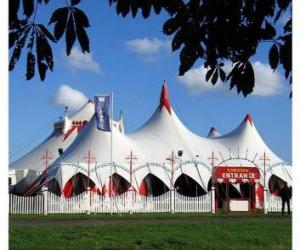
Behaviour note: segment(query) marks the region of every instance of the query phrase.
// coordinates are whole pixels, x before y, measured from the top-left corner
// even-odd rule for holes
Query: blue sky
[[[9,146],[11,160],[16,159],[42,141],[51,132],[52,124],[63,112],[63,105],[58,98],[71,95],[74,91],[79,97],[67,104],[75,109],[80,103],[84,96],[91,98],[96,94],[101,93],[114,92],[114,114],[117,119],[119,110],[123,110],[125,121],[125,129],[129,132],[134,130],[144,123],[151,115],[158,104],[161,85],[164,79],[168,82],[172,106],[179,117],[188,128],[205,137],[212,125],[222,134],[229,132],[239,124],[248,112],[252,115],[257,129],[269,147],[282,158],[291,163],[291,101],[289,97],[289,85],[280,73],[274,75],[267,65],[267,51],[270,45],[266,44],[259,49],[258,53],[252,60],[255,66],[257,86],[254,93],[246,98],[241,95],[237,95],[235,90],[229,91],[227,85],[221,84],[213,88],[203,80],[204,73],[201,60],[197,62],[191,71],[182,78],[178,78],[178,68],[179,64],[178,53],[170,53],[169,42],[171,38],[166,36],[161,32],[163,23],[167,19],[167,15],[153,16],[145,20],[141,17],[134,18],[117,16],[114,7],[109,7],[106,1],[92,1],[84,1],[78,6],[85,10],[89,15],[91,26],[88,31],[91,42],[91,55],[82,56],[78,51],[78,43],[68,59],[64,54],[64,44],[61,40],[57,45],[53,45],[55,57],[55,68],[53,73],[48,73],[45,82],[40,82],[38,75],[31,81],[25,81],[25,63],[22,59],[10,75],[10,97],[9,102],[10,122],[9,129],[10,142]],[[50,16],[49,10],[40,7],[36,17],[41,20],[48,20]],[[66,92],[60,89],[63,84],[68,86]],[[54,4],[48,7],[55,8]]]

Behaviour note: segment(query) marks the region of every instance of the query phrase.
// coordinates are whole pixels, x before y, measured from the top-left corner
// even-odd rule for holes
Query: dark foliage
[[[65,33],[66,49],[67,56],[71,54],[71,50],[77,38],[83,53],[90,51],[89,44],[89,40],[85,29],[90,26],[86,14],[75,6],[81,1],[79,0],[71,0],[69,4],[65,7],[59,8],[53,12],[48,25],[54,24],[54,35],[42,24],[36,24],[34,10],[37,10],[37,4],[48,4],[50,0],[40,0],[36,2],[33,0],[23,0],[22,2],[24,19],[20,19],[18,15],[20,12],[20,0],[14,0],[10,3],[9,34],[9,47],[13,50],[12,53],[9,65],[9,70],[13,70],[20,57],[21,53],[24,48],[25,44],[27,44],[27,52],[26,79],[29,80],[33,78],[35,74],[35,68],[37,67],[41,80],[44,80],[48,69],[53,70],[54,64],[52,49],[50,44],[51,42],[55,43],[61,39]]]
[[[292,18],[288,20],[284,26],[281,34],[277,34],[278,30],[275,29],[276,23],[286,10],[291,7],[291,0],[168,0],[108,0],[109,4],[115,6],[116,12],[124,17],[130,14],[135,18],[139,11],[144,18],[148,18],[152,14],[159,14],[163,11],[167,12],[170,17],[163,25],[164,34],[173,36],[172,41],[172,51],[180,50],[179,57],[180,62],[179,75],[184,75],[199,59],[203,60],[205,68],[207,68],[206,81],[210,81],[214,85],[219,80],[229,83],[230,89],[236,87],[238,93],[242,92],[245,97],[253,91],[255,80],[253,68],[250,61],[261,42],[270,42],[271,46],[268,55],[270,67],[275,70],[281,65],[285,73],[285,77],[291,81],[291,69]],[[34,75],[36,61],[41,79],[43,80],[48,69],[53,70],[53,57],[49,42],[55,42],[60,40],[65,34],[66,54],[70,55],[74,42],[78,41],[83,53],[90,51],[89,40],[86,30],[90,25],[86,14],[77,7],[81,0],[73,0],[65,1],[66,5],[55,10],[50,18],[49,25],[54,25],[54,35],[44,26],[33,21],[29,21],[33,16],[38,4],[47,4],[50,0],[21,0],[10,0],[9,19],[10,30],[9,41],[10,48],[14,47],[9,67],[11,71],[19,59],[25,44],[28,43],[27,64],[27,71],[26,78],[31,79]],[[232,70],[226,75],[223,67],[226,60],[232,63]],[[36,57],[31,49],[36,46]],[[18,16],[22,14],[23,20]]]

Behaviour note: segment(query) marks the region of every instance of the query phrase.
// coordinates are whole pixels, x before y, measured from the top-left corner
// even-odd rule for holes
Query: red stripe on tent
[[[64,141],[69,137],[76,128],[76,126],[72,126],[66,133],[63,140]]]
[[[75,129],[77,129],[77,133],[78,135],[82,127],[83,127],[89,122],[86,120],[83,121],[74,121],[72,122],[72,126],[66,133],[63,140],[64,141],[73,133]]]

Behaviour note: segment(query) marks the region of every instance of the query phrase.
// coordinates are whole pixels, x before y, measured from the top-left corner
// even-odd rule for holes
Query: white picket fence
[[[12,214],[43,214],[44,212],[44,197],[43,195],[39,195],[31,197],[26,197],[15,195],[10,194],[9,197],[9,213]]]
[[[267,203],[267,211],[270,212],[281,212],[282,208],[282,202],[281,197],[268,194],[267,197],[268,202]],[[290,201],[290,209],[292,212],[292,198]],[[285,204],[285,211],[287,211],[287,204]]]
[[[49,192],[47,193],[47,197],[42,195],[31,197],[23,197],[10,194],[10,214],[43,214],[46,210],[48,214],[61,213],[87,213],[88,211],[91,213],[147,213],[170,212],[211,212],[211,193],[200,197],[187,197],[174,192],[173,202],[171,197],[171,191],[159,196],[143,196],[133,192],[129,191],[121,195],[115,196],[113,198],[92,193],[90,198],[88,192],[69,198],[61,197]],[[45,201],[47,198],[47,206],[45,209]],[[172,208],[172,201],[174,204],[173,211]]]
[[[172,197],[171,191],[159,196],[143,196],[133,192],[129,191],[120,195],[112,197],[103,196],[92,193],[90,198],[88,191],[70,198],[66,198],[62,196],[57,196],[53,193],[47,192],[47,195],[39,195],[31,197],[24,197],[10,194],[9,199],[9,210],[10,214],[44,214],[45,212],[49,214],[66,213],[121,213],[146,213],[169,212],[212,212],[211,192],[206,195],[198,197],[187,197],[174,192]],[[282,203],[280,197],[267,194],[267,212],[281,212],[281,207]],[[292,199],[291,201],[291,212],[292,210]]]
[[[197,197],[189,197],[178,194],[180,193],[175,193],[175,211],[178,212],[211,212],[212,210],[211,194],[210,193],[206,195]]]

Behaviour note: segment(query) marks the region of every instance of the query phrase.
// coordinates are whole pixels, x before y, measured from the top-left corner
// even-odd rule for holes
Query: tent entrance
[[[260,174],[259,170],[255,167],[222,167],[216,167],[213,177],[215,184],[215,188],[216,196],[215,205],[217,210],[230,211],[251,211],[256,209],[256,202],[257,190],[256,186],[260,180]]]

